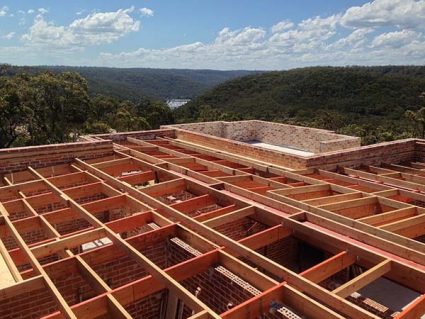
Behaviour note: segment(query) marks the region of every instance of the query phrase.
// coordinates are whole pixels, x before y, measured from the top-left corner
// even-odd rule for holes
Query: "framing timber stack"
[[[292,167],[287,163],[266,162],[260,155],[245,156],[220,149],[220,141],[211,136],[208,146],[174,128],[161,130],[123,133],[85,137],[85,142],[18,149],[0,150],[0,250],[3,264],[7,266],[7,287],[0,288],[0,318],[260,318],[420,318],[425,312],[425,144],[419,140],[409,140],[326,153],[311,159],[301,159]],[[398,309],[393,309],[383,300],[374,300],[362,294],[362,289],[378,281],[388,281],[410,291],[413,297]]]

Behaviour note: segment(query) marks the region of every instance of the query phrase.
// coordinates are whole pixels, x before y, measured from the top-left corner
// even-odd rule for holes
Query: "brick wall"
[[[126,141],[127,137],[131,137],[146,140],[151,140],[157,137],[169,137],[174,138],[174,129],[160,129],[162,130],[139,131],[124,132],[109,134],[100,134],[94,135],[84,136],[80,139],[92,141],[93,139],[111,140],[115,142]]]
[[[58,311],[58,309],[55,301],[48,290],[44,289],[40,289],[29,292],[22,293],[14,297],[0,300],[0,318],[5,319],[36,319]]]
[[[182,124],[178,125],[164,126],[164,128],[176,128],[211,135],[222,138],[236,141],[245,142],[255,140],[275,145],[284,146],[290,146],[316,153],[320,153],[356,147],[360,146],[360,138],[337,134],[332,131],[307,127],[298,126],[255,120],[245,121],[226,122],[222,121]]]
[[[52,280],[56,287],[64,298],[68,305],[72,305],[76,304],[93,297],[97,294],[95,292],[92,288],[83,278],[80,274],[76,273],[71,274],[73,275],[66,274],[66,277],[56,278],[52,279]]]
[[[59,223],[53,224],[51,225],[62,235],[72,233],[89,227],[91,226],[89,222],[86,220],[82,218],[77,218],[73,220],[64,221]]]
[[[37,213],[41,214],[54,211],[57,210],[62,209],[68,207],[61,201],[62,200],[58,197],[56,202],[52,201],[50,203],[43,205],[37,206],[31,205]]]
[[[132,258],[128,256],[122,256],[115,258],[111,261],[96,265],[92,265],[93,270],[113,289],[142,278],[148,275],[148,272],[139,264]]]
[[[156,319],[160,318],[161,304],[165,306],[167,294],[165,290],[148,296],[126,306],[124,307],[130,315],[134,318],[152,319]]]
[[[172,238],[169,238],[150,245],[138,245],[137,241],[132,242],[132,246],[139,250],[143,254],[156,264],[158,266],[163,269],[167,268],[187,260],[196,256],[191,250],[194,250],[185,248],[186,244],[176,237]]]
[[[297,263],[298,263],[298,252],[299,246],[298,240],[291,236],[261,248],[257,250],[257,252],[285,267],[286,267],[294,271],[299,271]]]
[[[239,240],[254,234],[260,231],[264,230],[269,227],[265,225],[247,217],[233,222],[224,224],[214,228],[221,233],[235,240]]]
[[[391,163],[398,163],[408,161],[412,161],[419,151],[420,147],[417,146],[417,139],[404,139],[406,140],[401,140],[370,145],[339,152],[334,152],[328,153],[324,156],[315,156],[307,159],[306,166],[309,167],[319,167],[323,169],[332,169],[338,165],[341,166],[354,167],[359,166],[362,164],[379,166],[382,162]]]
[[[98,200],[107,198],[108,196],[105,194],[101,192],[97,192],[99,193],[88,195],[90,196],[83,196],[75,198],[72,198],[79,204],[83,204],[91,202]]]
[[[212,267],[208,270],[198,274],[188,279],[187,279],[180,283],[194,295],[198,287],[200,287],[201,291],[198,296],[199,299],[207,305],[214,311],[219,314],[225,312],[229,303],[231,303],[235,306],[255,296],[255,292],[251,291],[251,287],[245,287],[236,283],[239,279],[232,280],[219,271],[217,267]]]
[[[108,141],[99,141],[97,142],[83,142],[37,146],[17,148],[1,149],[0,152],[0,174],[20,171],[25,170],[29,165],[35,168],[39,168],[56,165],[70,163],[77,157],[81,159],[88,159],[111,155],[113,154],[112,142]]]
[[[12,211],[6,208],[7,205],[4,205],[9,214],[9,219],[10,217],[11,221],[15,221],[21,219],[33,216],[33,215],[28,212],[24,207],[20,207],[18,210]]]
[[[219,138],[212,138],[211,136],[188,131],[178,130],[176,132],[177,138],[186,141],[197,144],[201,146],[212,148],[222,151],[225,151],[232,154],[251,157],[251,158],[297,169],[301,169],[305,167],[306,158],[303,158],[266,149],[252,146],[247,144],[236,141]]]
[[[42,228],[38,228],[28,232],[20,232],[20,235],[27,245],[30,245],[48,239],[48,238],[45,232]],[[36,225],[33,226],[36,227]]]

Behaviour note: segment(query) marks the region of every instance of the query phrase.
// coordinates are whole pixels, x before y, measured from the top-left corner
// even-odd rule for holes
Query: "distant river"
[[[167,105],[172,109],[177,108],[185,104],[191,100],[189,99],[171,99],[166,101]]]

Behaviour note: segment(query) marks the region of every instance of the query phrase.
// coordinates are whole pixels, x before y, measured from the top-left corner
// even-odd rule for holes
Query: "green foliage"
[[[335,131],[339,133],[360,136],[364,144],[368,144],[413,136],[421,136],[405,116],[407,109],[416,112],[420,107],[421,94],[425,89],[425,67],[405,67],[390,66],[386,67],[316,67],[277,72],[270,72],[238,78],[222,84],[174,111],[176,122],[190,122],[204,120],[218,120],[227,116],[244,119],[257,119],[322,128]]]
[[[159,125],[173,123],[173,116],[171,110],[162,102],[144,98],[139,104],[125,100],[119,100],[113,97],[97,95],[93,97],[88,96],[88,82],[77,73],[67,72],[56,74],[48,72],[34,75],[23,74],[0,76],[0,147],[68,142],[76,140],[81,134],[92,133],[106,133],[114,130],[121,131],[142,130],[159,127]]]
[[[411,110],[406,111],[406,113],[404,113],[404,116],[415,124],[414,130],[415,134],[421,138],[425,138],[425,105],[418,110],[416,112]],[[425,94],[423,91],[420,97],[425,103]]]
[[[138,116],[145,117],[151,128],[156,129],[160,127],[160,125],[171,124],[175,121],[171,110],[168,106],[161,102],[155,101],[145,98],[140,100],[136,107]]]
[[[106,95],[135,102],[147,96],[163,99],[176,98],[192,98],[202,93],[218,84],[234,78],[250,74],[257,73],[250,71],[227,71],[205,70],[163,69],[135,68],[121,68],[87,67],[53,66],[29,67],[20,67],[8,65],[0,65],[0,75],[14,75],[23,72],[30,74],[36,74],[48,71],[58,74],[66,71],[75,72],[86,78],[89,84],[89,95]]]

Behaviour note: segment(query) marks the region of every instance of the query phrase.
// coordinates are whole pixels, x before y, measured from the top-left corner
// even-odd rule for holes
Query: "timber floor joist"
[[[359,170],[341,168],[336,172],[313,170],[292,172],[247,159],[209,150],[169,138],[146,140],[129,137],[115,146],[115,154],[88,160],[75,159],[72,163],[5,174],[0,192],[0,252],[16,284],[0,289],[0,318],[16,318],[253,318],[420,318],[425,311],[425,246],[422,241],[425,231],[424,209],[419,204],[425,200],[421,185],[425,164],[417,162],[399,166],[363,167]],[[408,298],[395,306],[386,303],[385,292],[372,294],[370,286],[394,289],[393,294],[408,292]],[[12,307],[19,303],[26,307]]]

